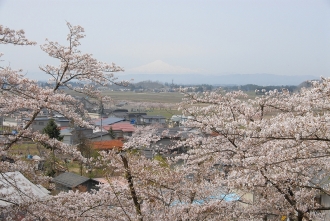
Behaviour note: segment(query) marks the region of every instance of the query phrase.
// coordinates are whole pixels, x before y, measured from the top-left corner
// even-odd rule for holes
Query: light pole
[[[99,108],[99,111],[101,119],[101,142],[102,140],[103,136],[102,138],[103,127],[103,123],[102,118],[103,120],[104,109],[102,100],[102,96],[101,99]]]

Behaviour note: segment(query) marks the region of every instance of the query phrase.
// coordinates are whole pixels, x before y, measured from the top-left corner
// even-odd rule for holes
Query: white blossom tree
[[[185,114],[193,116],[195,120],[187,122],[186,126],[198,128],[207,136],[188,139],[186,143],[193,147],[189,154],[189,160],[192,165],[206,165],[212,174],[211,166],[218,165],[222,168],[223,177],[217,180],[228,188],[240,194],[240,203],[245,204],[244,209],[245,217],[264,219],[287,217],[293,220],[310,220],[322,217],[321,210],[330,210],[328,206],[319,204],[316,199],[321,195],[329,196],[329,142],[329,93],[330,79],[323,79],[319,82],[314,82],[311,89],[303,89],[298,93],[290,94],[287,90],[277,91],[272,91],[261,97],[251,100],[246,99],[247,95],[241,92],[235,92],[223,94],[214,92],[188,95],[181,107]],[[252,194],[253,198],[248,200],[247,194]]]
[[[317,200],[320,196],[329,197],[329,181],[330,161],[329,157],[330,79],[322,79],[313,83],[312,87],[295,93],[290,93],[286,90],[269,92],[252,100],[247,99],[247,95],[240,91],[227,93],[222,92],[186,93],[186,97],[180,105],[183,114],[193,117],[184,126],[198,132],[181,141],[176,145],[187,148],[187,152],[176,157],[161,157],[150,160],[143,157],[139,150],[147,148],[167,134],[158,135],[154,128],[139,128],[122,149],[108,153],[102,152],[95,165],[104,168],[108,183],[100,186],[100,190],[88,193],[72,192],[63,192],[45,201],[27,201],[19,203],[12,202],[13,206],[4,208],[6,212],[24,211],[26,219],[67,220],[278,220],[286,218],[292,220],[322,220],[330,208]],[[96,61],[90,54],[82,54],[78,49],[81,40],[84,36],[82,27],[69,24],[68,46],[62,46],[55,42],[49,41],[41,47],[49,56],[59,60],[59,67],[47,65],[39,68],[50,76],[51,88],[39,88],[35,82],[25,78],[16,71],[6,67],[0,69],[0,114],[5,115],[17,113],[30,119],[22,130],[15,135],[8,136],[8,141],[2,148],[2,156],[16,142],[24,138],[55,146],[57,151],[73,154],[83,160],[81,154],[74,148],[30,130],[31,124],[43,108],[59,112],[81,126],[90,126],[85,120],[86,114],[81,105],[72,97],[61,91],[61,86],[97,97],[101,95],[89,85],[75,88],[70,85],[70,81],[78,80],[102,85],[116,80],[112,73],[123,69],[114,64],[110,65]],[[22,162],[18,161],[14,163],[0,162],[0,172],[17,170],[30,172],[32,180],[38,184],[48,179],[35,173]],[[0,32],[1,42],[25,45],[34,44],[25,39],[24,32],[5,29],[1,26]],[[7,199],[5,194],[0,194],[1,199]]]
[[[96,84],[105,86],[110,83],[124,84],[127,82],[118,82],[112,73],[124,70],[115,64],[108,64],[97,61],[91,54],[84,54],[79,51],[80,40],[84,37],[84,29],[79,26],[73,26],[69,23],[67,23],[69,31],[67,38],[68,46],[63,46],[56,42],[49,41],[40,47],[45,53],[59,61],[59,66],[52,66],[48,65],[40,67],[41,70],[50,76],[49,83],[49,87],[43,88],[38,86],[37,82],[29,79],[20,74],[21,70],[14,70],[9,67],[1,67],[0,72],[0,116],[19,116],[17,117],[28,119],[23,128],[19,130],[17,134],[5,134],[7,140],[4,143],[0,151],[2,157],[6,156],[9,149],[16,143],[24,138],[50,146],[57,151],[62,153],[69,154],[78,159],[84,160],[79,151],[75,148],[65,144],[55,139],[50,139],[47,135],[31,131],[31,125],[42,109],[46,109],[57,112],[63,115],[79,126],[89,126],[87,113],[76,99],[62,91],[63,87],[77,92],[86,94],[97,99],[101,96],[100,92],[94,89],[92,85]],[[36,43],[28,40],[25,36],[22,30],[16,31],[0,26],[0,44],[27,45],[35,45]],[[34,174],[28,164],[18,161],[14,164],[6,162],[0,162],[0,172],[5,172],[14,170],[27,171],[31,172],[30,177],[34,175],[36,182],[38,177],[41,182],[45,181],[46,177]],[[26,205],[22,205],[12,202],[14,209],[18,211],[29,211]],[[79,87],[74,87],[69,83],[73,81],[84,81],[83,85]],[[1,199],[6,200],[5,194]],[[108,98],[103,97],[103,102]],[[13,208],[6,207],[9,210]]]

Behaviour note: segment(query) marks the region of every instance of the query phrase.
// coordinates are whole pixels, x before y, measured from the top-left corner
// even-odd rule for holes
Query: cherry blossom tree
[[[14,70],[9,67],[2,67],[0,70],[0,114],[3,116],[15,116],[23,119],[27,119],[23,127],[15,135],[9,134],[5,135],[6,140],[1,148],[0,152],[2,157],[6,156],[8,151],[14,144],[23,139],[29,139],[47,146],[51,146],[56,151],[71,155],[76,159],[84,160],[80,152],[73,147],[55,139],[50,139],[47,135],[32,131],[31,126],[35,119],[44,108],[61,114],[71,120],[77,126],[89,127],[88,118],[87,114],[80,103],[73,97],[65,93],[61,88],[64,88],[85,94],[96,99],[101,97],[100,92],[94,89],[93,85],[106,85],[110,83],[123,84],[127,82],[118,82],[112,73],[124,70],[115,64],[108,64],[98,61],[89,54],[84,54],[78,49],[81,40],[84,36],[84,29],[79,26],[73,26],[69,23],[67,23],[69,31],[67,38],[68,46],[63,46],[58,43],[47,40],[46,44],[42,45],[41,48],[47,55],[59,61],[59,66],[54,66],[48,65],[39,67],[41,70],[50,76],[49,83],[49,87],[43,88],[39,87],[36,81],[31,80],[20,74],[21,70]],[[16,31],[0,26],[0,44],[27,45],[35,45],[36,43],[28,40],[25,36],[22,30]],[[29,165],[18,161],[14,164],[9,164],[6,162],[0,162],[0,171],[5,172],[15,170],[26,171]],[[14,209],[28,211],[25,205],[19,205],[13,201]],[[74,87],[69,83],[73,81],[80,81],[85,83],[79,87]],[[39,180],[44,181],[47,177],[40,176]],[[33,199],[33,193],[30,197]],[[103,101],[107,99],[103,97]]]
[[[320,220],[329,218],[327,212],[330,208],[323,202],[329,198],[329,176],[330,166],[329,143],[330,139],[329,122],[330,116],[329,111],[330,79],[323,78],[312,83],[311,87],[292,94],[287,90],[268,92],[253,99],[248,99],[246,94],[240,91],[225,93],[221,91],[198,93],[190,93],[183,91],[186,95],[180,106],[180,110],[187,116],[191,116],[185,125],[188,135],[177,143],[177,147],[184,147],[187,151],[181,155],[148,159],[143,156],[142,150],[154,147],[157,142],[167,136],[166,132],[159,134],[155,128],[138,128],[131,138],[126,142],[123,149],[101,153],[95,166],[103,168],[107,182],[96,191],[82,193],[77,191],[63,192],[45,201],[28,200],[3,209],[8,212],[25,211],[26,219],[67,220],[281,220]],[[68,24],[69,32],[67,39],[69,46],[62,46],[56,42],[49,41],[41,47],[49,56],[59,60],[59,67],[47,65],[39,68],[49,75],[52,87],[42,89],[33,81],[25,78],[16,71],[7,67],[0,69],[0,111],[4,116],[16,113],[29,119],[23,129],[19,130],[18,134],[8,136],[8,142],[2,146],[2,155],[22,138],[29,138],[34,141],[55,146],[57,151],[73,154],[81,160],[85,160],[76,149],[29,129],[34,120],[43,108],[59,112],[80,126],[90,126],[86,120],[87,116],[80,103],[70,96],[61,91],[62,87],[99,98],[101,94],[88,84],[74,88],[69,81],[76,80],[104,85],[109,82],[116,82],[112,72],[123,70],[114,64],[109,65],[98,61],[89,54],[83,54],[78,50],[83,34],[83,27]],[[28,44],[22,32],[7,31],[1,26],[0,33],[12,33],[12,37],[2,34],[2,42],[17,44]],[[33,171],[22,162],[18,161],[13,164],[5,162],[0,163],[1,172],[17,170]],[[31,172],[31,179],[38,183],[47,181],[47,177]],[[1,199],[6,199],[6,195],[1,192]],[[158,146],[157,149],[167,148]]]
[[[3,44],[23,45],[34,45],[37,43],[26,39],[24,30],[13,30],[2,25],[0,25],[0,43]]]
[[[329,194],[329,188],[327,180],[329,179],[329,106],[328,101],[330,80],[324,78],[320,81],[314,82],[311,89],[303,89],[298,93],[290,94],[287,90],[277,91],[272,91],[265,95],[251,100],[246,99],[247,95],[241,92],[222,93],[218,92],[209,92],[201,94],[189,94],[181,106],[184,113],[193,116],[194,120],[187,122],[186,126],[200,129],[206,136],[188,139],[184,142],[194,148],[188,153],[190,165],[207,165],[208,171],[212,174],[211,168],[218,164],[224,176],[218,181],[233,191],[240,194],[240,204],[246,204],[244,214],[252,218],[266,219],[286,217],[293,220],[311,220],[321,216],[320,211],[330,209],[328,206],[319,204],[316,199],[321,195],[326,198]],[[248,194],[252,195],[249,201]]]
[[[22,137],[33,137],[37,140],[47,139],[47,137],[36,133],[31,133],[30,126],[42,109],[47,109],[53,111],[59,112],[69,119],[73,120],[76,125],[83,126],[88,126],[86,111],[82,107],[82,105],[71,96],[64,93],[60,88],[66,88],[81,93],[87,94],[96,98],[100,98],[100,92],[93,88],[92,84],[106,85],[110,83],[126,83],[124,82],[117,82],[112,72],[122,71],[122,68],[113,64],[108,64],[100,62],[93,58],[91,54],[83,54],[78,49],[81,40],[84,36],[84,29],[79,26],[73,26],[68,22],[69,33],[67,37],[68,46],[63,46],[56,42],[49,41],[40,48],[51,57],[58,59],[60,65],[56,66],[46,65],[39,68],[51,77],[49,81],[51,87],[43,88],[39,87],[35,81],[25,78],[16,71],[8,67],[2,68],[0,75],[1,91],[2,95],[0,100],[1,106],[1,115],[9,115],[15,113],[19,113],[22,117],[29,118],[24,127],[17,136],[13,137],[4,149],[7,150],[14,143]],[[2,42],[6,43],[21,44],[34,44],[24,38],[24,31],[13,31],[1,26]],[[72,87],[70,83],[75,79],[86,83],[80,87]],[[56,144],[61,146],[61,141]]]
[[[45,203],[37,205],[32,205],[28,207],[32,210],[38,209],[34,216],[50,219],[56,217],[63,219],[102,220],[218,220],[224,217],[228,219],[233,218],[233,213],[228,212],[235,208],[235,202],[228,202],[226,199],[227,188],[223,186],[220,191],[218,183],[208,181],[203,175],[203,171],[198,168],[198,172],[189,167],[173,166],[170,159],[160,160],[148,160],[139,154],[138,149],[142,149],[159,140],[161,138],[155,134],[155,128],[148,128],[139,128],[129,141],[125,145],[124,150],[120,151],[113,151],[109,153],[102,152],[98,162],[99,165],[105,166],[106,178],[108,183],[101,186],[100,190],[89,193],[81,193],[75,192],[61,193]],[[112,172],[107,169],[110,168],[115,168],[115,172],[119,176],[113,176]],[[194,173],[195,177],[186,177]],[[212,196],[219,196],[213,199]]]

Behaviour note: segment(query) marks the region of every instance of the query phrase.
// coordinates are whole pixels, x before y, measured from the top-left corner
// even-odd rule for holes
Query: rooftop
[[[166,119],[166,117],[158,115],[156,116],[145,115],[141,115],[140,117],[146,119]]]
[[[94,149],[99,150],[103,150],[122,149],[123,145],[123,142],[120,140],[107,140],[105,141],[96,141],[92,142],[92,145]]]
[[[100,132],[96,132],[91,134],[85,135],[87,139],[88,138],[91,139],[103,136],[107,134],[108,134],[108,132],[104,132],[98,131]]]
[[[94,120],[94,125],[99,126],[101,126],[101,119],[102,121],[102,125],[109,125],[119,122],[126,120],[124,118],[110,117],[109,118],[105,118],[99,119]]]
[[[103,127],[106,131],[110,130],[111,127],[113,131],[117,131],[130,132],[134,132],[136,128],[131,124],[128,122],[118,122],[120,123],[116,123],[111,125],[107,125]]]
[[[12,172],[2,173],[0,177],[0,193],[1,197],[4,201],[0,200],[0,206],[6,206],[13,205],[9,202],[19,203],[27,201],[42,200],[52,197],[48,194],[51,193],[46,189],[40,185],[36,185],[31,182],[19,172],[15,171],[16,172]]]
[[[56,183],[58,183],[64,186],[72,188],[77,186],[89,180],[89,178],[81,176],[71,172],[65,172],[54,178],[53,181]]]

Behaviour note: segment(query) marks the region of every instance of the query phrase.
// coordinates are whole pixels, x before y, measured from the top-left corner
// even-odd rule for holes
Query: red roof
[[[123,146],[123,142],[120,140],[106,140],[104,141],[94,141],[93,140],[92,145],[95,150],[108,150],[117,149],[121,150]]]
[[[118,123],[117,123],[110,125],[103,126],[104,129],[108,131],[110,128],[111,127],[113,131],[117,131],[130,132],[134,132],[136,128],[131,124],[128,122],[120,122]]]

